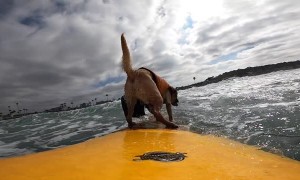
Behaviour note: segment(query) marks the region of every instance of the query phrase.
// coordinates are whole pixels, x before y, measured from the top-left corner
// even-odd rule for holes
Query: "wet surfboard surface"
[[[0,159],[0,169],[1,179],[6,180],[38,180],[36,179],[51,180],[73,180],[84,179],[88,180],[111,179],[273,179],[300,179],[300,162],[273,154],[266,152],[260,150],[256,147],[245,145],[225,138],[208,135],[203,135],[181,130],[155,129],[146,129],[124,130],[78,144],[49,151],[11,158]],[[174,161],[157,161],[148,157],[155,155],[157,159],[157,152],[171,153],[170,157],[174,158],[173,154],[179,153],[185,156],[182,159]],[[164,158],[170,154],[159,154]]]

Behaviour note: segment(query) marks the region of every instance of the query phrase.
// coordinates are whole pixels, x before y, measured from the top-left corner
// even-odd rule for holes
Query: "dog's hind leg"
[[[131,98],[133,97],[130,98],[126,100],[128,111],[126,118],[126,120],[128,124],[129,129],[130,128],[134,128],[132,127],[136,124],[132,121],[132,117],[134,112],[134,108],[137,101],[137,99],[135,98]]]

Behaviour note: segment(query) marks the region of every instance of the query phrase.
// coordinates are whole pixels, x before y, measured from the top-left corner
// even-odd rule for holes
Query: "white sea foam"
[[[78,134],[78,132],[66,133],[68,132],[61,132],[53,135],[55,135],[55,137],[49,140],[50,143],[57,142],[67,139],[68,139],[73,136]]]
[[[104,117],[100,115],[95,115],[91,117],[95,119],[100,119]]]

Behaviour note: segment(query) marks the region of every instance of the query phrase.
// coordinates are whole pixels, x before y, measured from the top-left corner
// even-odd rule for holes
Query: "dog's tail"
[[[123,54],[122,61],[122,65],[123,69],[126,73],[129,78],[132,79],[134,76],[134,71],[131,64],[131,58],[129,50],[127,44],[126,40],[124,36],[124,32],[121,36],[121,45]]]

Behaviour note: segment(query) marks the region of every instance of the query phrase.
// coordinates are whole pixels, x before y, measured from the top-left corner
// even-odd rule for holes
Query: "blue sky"
[[[183,27],[184,30],[188,29],[192,29],[193,27],[194,22],[191,17],[192,16],[187,16],[186,19],[186,21]]]
[[[144,66],[151,69],[163,77],[173,86],[182,86],[194,83],[193,76],[200,82],[208,77],[215,76],[230,70],[295,60],[299,60],[300,1],[296,0],[279,1],[275,0],[215,0],[205,1],[183,0],[159,0],[147,1],[125,0],[54,0],[32,1],[15,1],[5,0],[0,2],[0,112],[7,112],[7,105],[14,107],[17,101],[24,108],[39,110],[56,106],[63,102],[83,103],[96,98],[100,100],[106,99],[105,94],[112,98],[118,98],[122,95],[126,76],[120,67],[121,59],[120,36],[124,31],[133,57],[133,66],[137,68]]]
[[[95,88],[101,88],[107,85],[115,83],[119,83],[125,79],[125,76],[118,76],[116,77],[109,77],[105,79],[102,81],[101,81],[95,85]]]
[[[232,61],[237,59],[238,54],[251,49],[255,47],[256,46],[250,46],[244,49],[229,53],[230,54],[226,54],[218,57],[209,62],[210,65],[211,63],[211,65],[220,63],[228,61]]]

